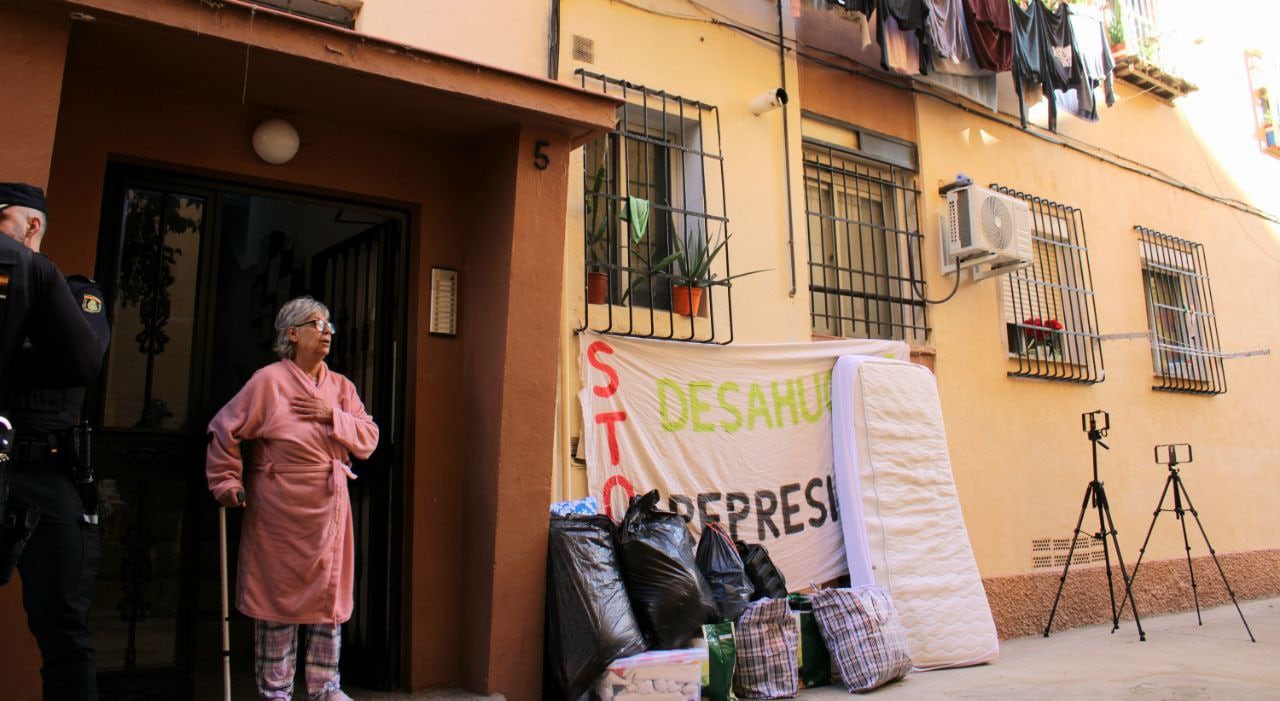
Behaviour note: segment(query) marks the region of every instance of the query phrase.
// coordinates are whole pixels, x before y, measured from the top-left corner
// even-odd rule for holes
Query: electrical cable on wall
[[[796,45],[785,49],[796,52],[797,56],[822,66],[866,78],[893,88],[929,97],[973,115],[1015,129],[1052,144],[1064,147],[1127,171],[1150,178],[1162,183],[1280,225],[1280,217],[1235,198],[1210,193],[1181,181],[1156,167],[1129,158],[1101,146],[1059,135],[1052,136],[1030,128],[1024,129],[1017,122],[971,107],[955,97],[924,89],[911,79],[896,79],[865,66],[852,57],[819,47],[812,46],[760,29],[713,17],[708,18],[662,12],[627,0],[618,0],[625,4],[654,14],[707,23],[733,30],[774,46],[788,43]],[[855,65],[847,66],[829,61],[802,49],[806,49],[837,57]],[[691,0],[687,0],[690,5],[719,16],[723,16]]]

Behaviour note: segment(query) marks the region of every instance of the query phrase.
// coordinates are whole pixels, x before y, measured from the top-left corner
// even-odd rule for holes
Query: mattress
[[[860,356],[844,356],[836,362],[832,383],[833,442],[836,484],[851,584],[878,584],[889,591],[903,620],[915,669],[924,670],[966,666],[991,661],[999,655],[997,633],[965,527],[952,474],[935,377],[925,368],[910,363]]]

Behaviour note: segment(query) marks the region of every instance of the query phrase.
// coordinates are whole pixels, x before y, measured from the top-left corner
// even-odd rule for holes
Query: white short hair
[[[331,315],[327,307],[322,303],[309,296],[302,296],[289,301],[281,307],[275,319],[274,326],[276,333],[273,349],[280,358],[294,359],[296,352],[295,343],[289,338],[288,329],[306,323],[309,317],[319,310],[327,318]]]

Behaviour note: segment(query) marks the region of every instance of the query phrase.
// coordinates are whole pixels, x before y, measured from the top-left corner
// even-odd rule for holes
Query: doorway
[[[101,383],[87,408],[98,428],[94,459],[104,493],[103,560],[91,615],[103,698],[189,698],[221,695],[220,606],[217,509],[206,487],[203,458],[207,423],[257,369],[277,359],[272,351],[274,313],[288,300],[307,293],[328,305],[336,329],[328,366],[351,379],[381,431],[380,445],[369,460],[352,465],[360,478],[349,483],[355,534],[355,605],[352,619],[343,627],[343,683],[388,690],[399,679],[403,489],[403,409],[407,214],[387,207],[125,166],[108,168],[96,273],[106,292],[113,337]],[[252,622],[232,612],[232,659],[236,677],[252,695]],[[229,562],[233,582],[240,513],[228,513]]]

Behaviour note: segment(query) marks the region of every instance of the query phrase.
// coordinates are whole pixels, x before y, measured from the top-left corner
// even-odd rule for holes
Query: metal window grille
[[[920,268],[922,240],[919,224],[919,192],[914,186],[914,172],[855,155],[820,142],[805,142],[804,155],[811,303],[811,326],[814,333],[834,336],[924,341],[929,334],[924,298],[924,284]]]
[[[1153,368],[1160,381],[1154,390],[1211,395],[1226,393],[1227,387],[1207,264],[1202,244],[1169,235],[1138,225],[1143,263],[1143,280],[1151,344]]]
[[[355,24],[355,12],[349,7],[323,0],[249,0],[253,3],[273,8],[284,12],[354,30]]]
[[[605,137],[588,144],[584,150],[584,276],[588,302],[586,320],[581,328],[622,335],[708,343],[728,344],[733,340],[732,300],[728,220],[725,207],[725,185],[718,110],[712,105],[578,68],[582,87],[622,98],[616,128]],[[710,257],[709,263],[694,299],[688,289],[698,259]]]
[[[992,183],[991,189],[1027,202],[1032,213],[1034,261],[1032,265],[1007,276],[1002,280],[1004,317],[1009,354],[1016,359],[1018,369],[1007,372],[1010,376],[1083,383],[1100,383],[1105,377],[1102,349],[1082,210]]]

